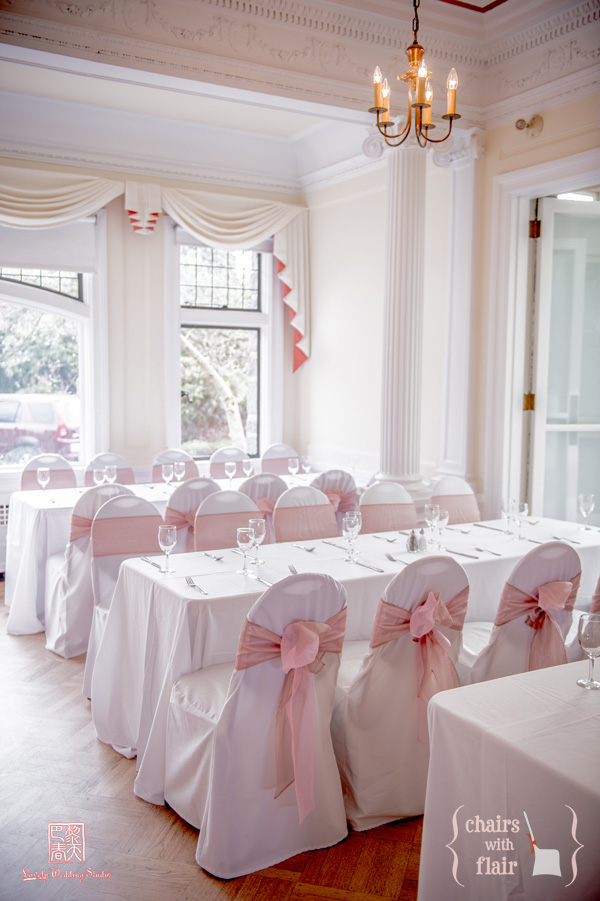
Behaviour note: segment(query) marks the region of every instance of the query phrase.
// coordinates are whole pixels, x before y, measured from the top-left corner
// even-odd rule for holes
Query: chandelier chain
[[[418,16],[418,9],[420,5],[420,0],[413,0],[414,16],[412,25],[413,31],[414,42],[417,43],[418,41],[419,19]]]

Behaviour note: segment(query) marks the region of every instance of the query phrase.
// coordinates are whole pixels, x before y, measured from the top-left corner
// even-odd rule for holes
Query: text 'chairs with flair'
[[[75,473],[70,462],[60,455],[47,453],[39,455],[28,461],[22,471],[20,486],[21,490],[31,490],[40,488],[37,473],[38,469],[49,469],[49,480],[46,486],[51,489],[60,488],[75,488],[77,483]]]
[[[366,534],[374,532],[413,529],[418,527],[418,518],[415,505],[408,491],[402,486],[394,482],[381,481],[373,484],[364,491],[360,499],[360,510],[362,518],[362,532]]]

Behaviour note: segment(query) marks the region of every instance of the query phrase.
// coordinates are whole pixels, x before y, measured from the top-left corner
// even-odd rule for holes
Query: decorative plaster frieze
[[[447,142],[433,152],[433,162],[437,167],[445,169],[460,161],[468,159],[479,159],[484,155],[485,147],[484,134],[482,130],[474,128],[467,130],[456,129]]]

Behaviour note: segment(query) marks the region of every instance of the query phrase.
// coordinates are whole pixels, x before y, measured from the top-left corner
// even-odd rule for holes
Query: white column
[[[384,322],[380,472],[378,478],[402,483],[418,502],[427,493],[420,474],[422,320],[425,219],[426,153],[416,145],[390,150],[388,161],[388,197],[387,269]]]
[[[474,347],[472,323],[476,280],[475,262],[477,258],[477,230],[475,226],[477,161],[483,152],[483,145],[476,130],[457,134],[451,150],[446,153],[438,152],[434,154],[434,162],[439,166],[450,169],[451,178],[450,193],[448,289],[446,304],[447,316],[444,370],[442,381],[444,395],[443,402],[441,461],[436,471],[435,479],[448,475],[460,476],[470,482],[474,482],[472,466],[473,456]]]

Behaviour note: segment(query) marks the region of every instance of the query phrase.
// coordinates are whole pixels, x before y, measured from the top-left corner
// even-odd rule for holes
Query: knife
[[[272,587],[273,583],[271,583],[255,574],[248,572],[247,575],[251,578],[267,586],[268,587]]]
[[[322,542],[326,544],[330,545],[338,549],[345,550],[346,552],[347,548],[339,545],[331,541],[322,538]]]
[[[352,562],[354,562],[358,565],[362,566],[369,569],[379,573],[383,573],[385,571],[384,570],[374,566],[356,560]]]
[[[479,527],[488,529],[501,532],[503,533],[505,531],[501,528],[492,526],[477,522],[474,522],[473,525]]]
[[[446,548],[447,553],[449,553],[453,555],[457,555],[473,559],[480,559],[480,557],[476,555],[460,552]]]
[[[555,540],[564,541],[575,544],[580,544],[582,543],[571,538],[558,536],[554,535],[555,536],[552,536]]]
[[[141,556],[140,559],[145,562],[159,569],[161,569],[161,565],[151,560],[147,557],[145,556]]]

